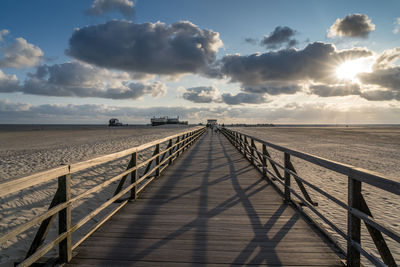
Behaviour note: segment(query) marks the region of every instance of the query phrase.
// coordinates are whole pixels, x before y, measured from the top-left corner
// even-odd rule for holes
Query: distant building
[[[208,119],[207,122],[207,126],[211,126],[217,124],[217,119]]]
[[[123,124],[121,122],[120,123],[118,119],[114,118],[113,118],[109,120],[109,126],[123,126]]]
[[[156,117],[151,118],[151,122],[152,126],[155,126],[167,124],[179,124],[188,125],[188,121],[179,121],[179,116],[176,118],[170,118],[167,116],[163,116],[165,117],[160,117],[156,118]]]

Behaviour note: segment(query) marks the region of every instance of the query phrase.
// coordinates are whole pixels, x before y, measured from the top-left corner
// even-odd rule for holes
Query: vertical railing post
[[[155,152],[157,156],[155,160],[155,164],[157,167],[155,172],[155,176],[158,177],[160,174],[160,154],[159,156],[160,150],[160,144],[157,144],[156,147]]]
[[[256,148],[255,145],[254,140],[255,139],[251,138],[251,144],[250,148],[251,156],[251,162],[254,166],[254,156],[255,158],[254,149]]]
[[[356,209],[361,210],[361,182],[352,178],[351,172],[348,178],[348,210],[347,214],[348,218],[347,249],[347,266],[352,267],[360,267],[360,252],[352,245],[352,241],[359,243],[361,246],[361,220],[350,212],[352,208]]]
[[[267,153],[266,146],[265,144],[262,144],[262,159],[263,177],[267,177],[267,159],[265,157]]]
[[[290,174],[288,170],[290,165],[290,154],[289,154],[285,152],[284,155],[284,165],[285,169],[284,173],[285,185],[284,193],[285,197],[285,202],[288,203],[289,203],[291,198],[290,195],[290,185],[291,183],[290,178]]]
[[[138,171],[136,168],[131,174],[131,184],[135,183],[137,180],[138,175]],[[131,194],[130,199],[137,199],[137,185],[135,185],[131,190]],[[132,163],[132,167],[136,167],[137,165],[137,152],[134,152],[132,155],[132,160],[131,158]]]
[[[182,135],[182,137],[180,141],[183,141],[177,146],[177,150],[179,150],[183,145],[184,141],[183,140],[185,139],[185,135]],[[178,158],[181,152],[182,151],[178,151],[176,157]]]
[[[60,194],[60,204],[66,202],[70,200],[70,192],[71,174],[69,173],[65,175],[58,178],[58,186]],[[68,233],[66,238],[59,243],[59,258],[62,263],[68,263],[72,258],[71,235],[71,233]],[[71,227],[71,207],[69,204],[67,207],[59,212],[59,235],[69,231]]]

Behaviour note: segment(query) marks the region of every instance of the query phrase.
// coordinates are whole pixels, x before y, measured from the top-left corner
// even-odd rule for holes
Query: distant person
[[[213,132],[218,133],[218,132],[219,128],[218,130],[218,126],[219,125],[215,124],[213,126]]]

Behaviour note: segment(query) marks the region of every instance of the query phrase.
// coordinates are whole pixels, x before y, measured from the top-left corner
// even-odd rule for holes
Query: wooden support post
[[[267,177],[267,161],[265,157],[263,156],[267,154],[266,144],[262,144],[262,155],[263,155],[262,159],[263,177]]]
[[[394,258],[381,232],[370,225],[364,221],[364,222],[371,237],[384,263],[388,266],[397,266]],[[373,217],[373,216],[364,198],[361,193],[361,211],[370,216]]]
[[[285,198],[285,202],[288,203],[289,203],[291,199],[290,192],[290,183],[291,185],[290,177],[290,173],[286,170],[284,171],[285,187],[284,192]],[[288,169],[290,164],[290,154],[289,154],[285,152],[284,155],[284,167]]]
[[[361,182],[357,180],[353,179],[350,172],[348,179],[348,212],[347,214],[348,218],[347,249],[347,267],[360,267],[360,253],[351,243],[353,241],[361,244],[361,220],[350,212],[351,207],[352,208],[360,210],[361,208],[361,200],[362,196],[361,191]]]
[[[135,183],[137,181],[138,175],[138,171],[136,168],[131,174],[131,184]],[[135,185],[131,190],[131,194],[130,199],[137,199],[137,185]],[[137,152],[134,152],[132,155],[131,161],[132,163],[132,167],[135,167],[137,164]]]
[[[118,194],[122,189],[128,177],[128,175],[126,175],[122,177],[113,195],[114,196]],[[137,159],[136,157],[136,153],[137,152],[133,153],[126,169],[127,170],[135,166],[136,166]],[[147,172],[150,166],[149,165],[145,172]],[[148,164],[151,165],[151,162]]]
[[[314,206],[318,206],[318,203],[313,201],[312,200],[306,189],[303,184],[302,181],[298,180],[295,176],[294,179],[296,182],[298,186],[306,200]],[[293,172],[297,174],[297,172],[294,167],[290,160],[289,165],[289,169]]]
[[[38,248],[42,245],[47,235],[51,225],[56,216],[56,214],[55,214],[50,217],[44,220],[41,224],[38,230],[26,255],[25,259],[29,257],[36,252]],[[48,209],[50,209],[54,207],[60,203],[60,189],[58,188],[50,205]]]
[[[160,155],[158,155],[155,160],[155,163],[157,167],[156,170],[155,175],[157,178],[160,174]],[[155,153],[156,155],[160,153],[160,144],[157,144],[156,146]]]
[[[166,157],[168,152],[170,153],[170,149],[169,149],[172,145],[172,140],[173,139],[169,140],[169,142],[165,150],[164,149],[165,153],[163,153],[163,155],[161,159],[161,161],[163,161],[165,157]]]
[[[66,238],[59,243],[59,258],[61,263],[68,263],[72,258],[71,233],[68,233]],[[72,175],[68,174],[58,178],[58,185],[60,192],[60,203],[63,203],[69,201],[71,196],[70,192],[71,176]],[[71,207],[69,204],[67,207],[59,212],[59,235],[69,231],[71,227]]]

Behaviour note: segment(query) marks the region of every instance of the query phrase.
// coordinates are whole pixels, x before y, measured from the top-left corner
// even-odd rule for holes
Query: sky
[[[25,124],[106,124],[110,118],[115,117],[128,124],[148,123],[152,116],[179,117],[192,123],[205,122],[207,118],[215,118],[224,123],[329,124],[400,123],[400,1],[313,1],[221,0],[217,1],[165,0],[1,0],[0,5],[0,124],[18,123]]]

